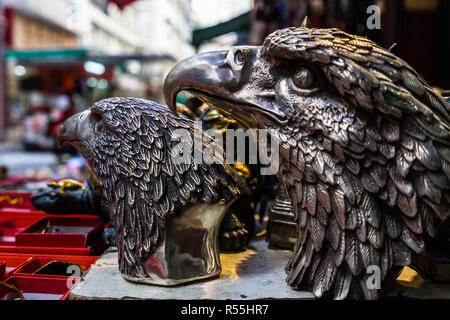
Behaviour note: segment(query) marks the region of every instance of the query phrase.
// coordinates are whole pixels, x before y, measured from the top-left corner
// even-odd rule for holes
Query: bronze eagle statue
[[[99,216],[109,225],[103,234],[103,240],[107,245],[115,247],[115,229],[114,224],[109,217],[109,208],[108,203],[103,195],[102,188],[95,174],[91,172],[84,184],[70,179],[65,179],[57,181],[48,181],[46,187],[36,190],[31,197],[31,202],[36,209],[53,214],[91,214]],[[242,195],[230,207],[222,220],[219,232],[219,246],[221,251],[230,252],[243,250],[248,244],[254,230],[254,209],[256,201],[261,197],[259,190],[263,183],[253,170],[242,164],[236,164],[230,167],[243,177],[251,194]],[[178,104],[178,113],[192,120],[201,122],[203,131],[213,130],[213,136],[219,134],[237,121],[225,119],[216,110],[209,107],[198,116],[186,106]],[[195,100],[202,102],[194,97],[190,99]],[[264,211],[262,204],[260,211]]]
[[[222,154],[211,138],[206,135],[192,120],[174,115],[165,107],[150,101],[133,98],[112,98],[97,102],[89,109],[73,116],[64,122],[58,134],[58,145],[66,142],[74,146],[86,160],[99,182],[108,205],[110,217],[116,229],[116,245],[118,250],[120,271],[127,280],[164,285],[172,285],[214,276],[220,272],[220,264],[218,246],[218,232],[220,223],[228,207],[240,195],[246,194],[247,188],[241,177],[222,160]],[[194,154],[199,148],[204,158],[211,157],[209,162],[194,161]],[[196,148],[194,143],[196,138],[201,142]]]
[[[280,144],[280,163],[277,175],[289,194],[296,218],[298,237],[292,256],[286,267],[288,284],[294,288],[311,290],[316,297],[377,299],[380,289],[369,284],[371,274],[377,267],[383,281],[398,275],[398,270],[411,263],[412,254],[425,252],[424,238],[435,236],[439,223],[447,218],[450,212],[450,124],[449,105],[414,69],[396,55],[367,39],[338,30],[300,27],[280,29],[269,35],[260,47],[234,47],[227,51],[203,53],[187,59],[175,66],[166,78],[164,90],[167,104],[175,113],[174,100],[180,90],[187,91],[250,128],[267,129],[272,140]]]

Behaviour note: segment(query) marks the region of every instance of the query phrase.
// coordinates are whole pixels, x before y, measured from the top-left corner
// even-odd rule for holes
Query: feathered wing
[[[93,107],[93,112],[101,112],[106,126],[110,126],[108,131],[99,137],[95,151],[95,170],[102,185],[105,196],[111,205],[110,213],[117,229],[116,238],[121,272],[133,276],[145,276],[145,270],[141,264],[156,250],[164,233],[167,220],[183,208],[195,203],[213,203],[223,200],[227,202],[238,196],[244,189],[239,176],[225,163],[208,165],[195,163],[193,157],[194,148],[190,148],[192,162],[177,164],[174,157],[179,155],[180,147],[193,142],[194,124],[191,120],[177,118],[166,109],[150,102],[133,99],[128,101],[124,101],[112,108],[99,105]],[[203,141],[202,149],[211,144]],[[216,154],[219,160],[221,154]]]
[[[450,125],[449,106],[412,68],[399,58],[365,38],[349,35],[337,29],[280,29],[267,38],[264,44],[264,53],[289,59],[301,59],[314,65],[322,72],[337,92],[354,106],[354,116],[343,115],[335,129],[314,138],[306,136],[298,140],[298,145],[291,148],[291,161],[283,164],[280,173],[287,187],[298,216],[299,236],[294,253],[286,268],[289,285],[310,288],[317,297],[330,295],[338,299],[346,298],[350,292],[357,297],[377,298],[377,291],[367,287],[368,267],[374,265],[380,267],[382,280],[396,267],[410,264],[412,252],[421,253],[424,249],[424,236],[434,236],[439,222],[447,218],[450,212]]]

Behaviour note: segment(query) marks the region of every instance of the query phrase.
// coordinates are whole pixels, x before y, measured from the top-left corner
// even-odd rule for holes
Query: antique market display
[[[79,150],[98,179],[108,204],[110,217],[116,229],[116,244],[119,255],[119,267],[123,277],[131,281],[170,286],[186,282],[212,277],[220,273],[218,233],[222,218],[235,198],[248,192],[245,181],[221,159],[221,155],[211,138],[205,136],[201,128],[197,128],[192,120],[172,114],[167,108],[146,100],[130,98],[113,98],[98,102],[89,110],[73,116],[64,122],[58,136],[59,143],[67,142]],[[204,158],[199,161],[194,157],[199,150]],[[195,145],[197,138],[201,145]]]
[[[273,143],[279,143],[281,159],[277,175],[287,190],[296,216],[298,237],[292,256],[286,268],[288,284],[295,288],[312,291],[316,297],[376,299],[380,292],[367,281],[375,268],[380,269],[382,281],[393,281],[401,268],[411,263],[412,255],[424,253],[426,237],[435,237],[439,224],[449,216],[450,186],[450,118],[448,104],[438,92],[432,89],[415,70],[388,50],[380,47],[370,40],[334,29],[316,29],[304,27],[278,30],[267,37],[261,47],[235,47],[227,51],[203,53],[187,59],[175,66],[166,78],[165,93],[167,105],[175,112],[175,96],[183,89],[249,128],[268,129]]]

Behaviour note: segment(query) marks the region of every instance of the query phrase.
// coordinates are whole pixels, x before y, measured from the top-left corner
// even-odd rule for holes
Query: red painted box
[[[0,256],[0,261],[3,261],[5,264],[5,278],[6,278],[12,275],[13,271],[18,267],[19,267],[26,262],[31,259],[31,256],[27,255],[17,254],[5,254],[1,253]]]
[[[5,281],[6,284],[13,286],[22,292],[24,300],[65,300],[70,290],[68,286],[67,279],[53,278],[25,277],[19,276],[12,276]],[[0,285],[0,300],[15,300],[21,296],[14,290],[3,285]]]
[[[17,233],[24,230],[37,222],[43,218],[43,215],[39,214],[18,213],[8,212],[0,212],[0,246],[9,245],[14,245]]]
[[[85,248],[102,238],[102,233],[104,228],[104,224],[102,220],[97,218],[80,218],[47,216],[41,219],[32,225],[23,230],[16,235],[16,246],[47,247],[81,248]]]
[[[31,197],[32,193],[30,192],[12,191],[0,191],[0,207],[3,208],[7,208],[30,209],[34,209],[34,207],[31,202]]]
[[[48,255],[76,255],[87,256],[98,255],[102,251],[95,250],[91,247],[83,248],[75,248],[53,247],[42,247],[20,246],[0,246],[0,254],[20,254],[43,255],[41,254]]]
[[[36,256],[20,266],[13,271],[13,276],[30,276],[48,278],[61,278],[66,279],[69,277],[81,277],[83,273],[87,271],[91,266],[93,264],[97,261],[98,257],[94,256],[87,257],[79,256]],[[58,274],[52,274],[48,272],[45,274],[36,274],[37,271],[43,268],[48,265],[48,264],[55,261],[66,263],[69,268],[66,270],[58,270],[60,273]],[[66,274],[61,276],[61,271]],[[69,264],[75,266],[72,268]],[[76,267],[79,266],[81,270]]]
[[[5,279],[6,275],[6,263],[5,261],[1,261],[1,258],[0,261],[0,281],[3,281]]]

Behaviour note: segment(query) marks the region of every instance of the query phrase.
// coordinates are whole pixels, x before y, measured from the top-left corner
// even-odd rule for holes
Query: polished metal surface
[[[162,240],[155,253],[143,262],[145,273],[145,277],[136,277],[124,275],[125,279],[135,282],[145,283],[166,286],[171,286],[193,281],[209,278],[219,275],[221,271],[221,267],[219,255],[218,234],[220,223],[228,207],[224,205],[220,204],[211,205],[207,204],[198,204],[184,210],[183,213],[170,220]]]
[[[447,101],[420,76],[411,66],[388,50],[367,39],[338,30],[309,28],[306,20],[300,28],[287,28],[276,31],[267,37],[261,47],[237,47],[222,51],[202,53],[177,64],[167,76],[164,87],[166,101],[171,111],[176,112],[174,102],[178,91],[185,90],[249,128],[268,129],[273,142],[280,144],[280,165],[277,175],[289,194],[295,214],[298,236],[292,257],[286,267],[288,284],[294,288],[311,290],[316,297],[375,299],[383,292],[384,283],[368,284],[374,269],[379,270],[380,281],[392,281],[399,268],[410,264],[412,255],[424,253],[426,237],[436,235],[440,223],[450,215],[450,109]]]
[[[167,108],[150,101],[131,98],[113,98],[97,102],[91,109],[73,116],[64,122],[58,136],[58,143],[69,142],[82,154],[98,179],[104,197],[108,203],[109,216],[114,226],[120,271],[124,278],[130,281],[169,286],[216,276],[220,271],[218,233],[221,221],[228,207],[236,198],[249,192],[243,178],[225,162],[220,153],[215,155],[215,162],[208,164],[198,162],[194,153],[200,151],[207,157],[211,140],[193,121],[173,115]],[[194,147],[194,133],[199,141]]]
[[[292,206],[289,195],[283,185],[279,185],[275,199],[269,204],[269,218],[267,230],[267,237],[270,247],[275,248],[287,249],[292,250],[294,247],[298,237],[297,224],[295,220],[295,212]]]

